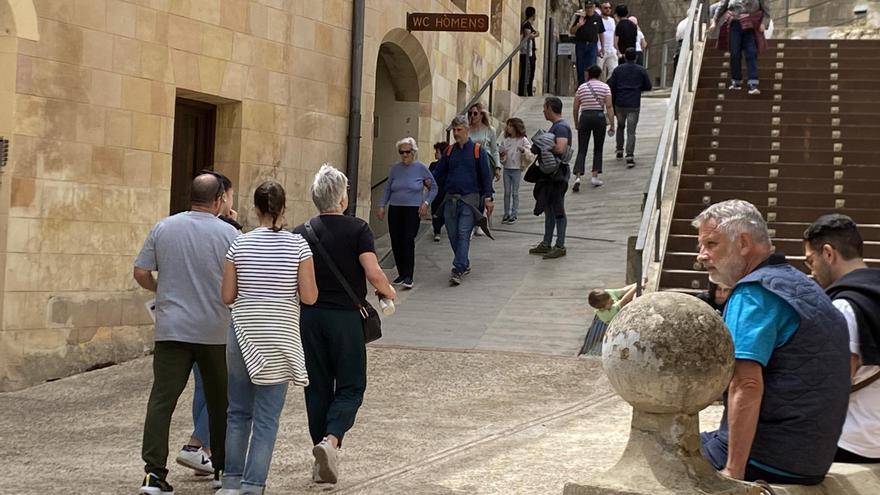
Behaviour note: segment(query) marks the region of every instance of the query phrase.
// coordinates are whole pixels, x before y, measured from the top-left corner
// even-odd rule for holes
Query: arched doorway
[[[388,33],[379,48],[376,64],[376,80],[373,119],[373,135],[371,181],[371,205],[377,205],[381,197],[390,165],[400,160],[394,144],[401,138],[411,136],[420,142],[420,117],[431,117],[431,77],[429,63],[419,41],[405,30],[396,29]],[[377,219],[373,207],[370,216],[370,224],[376,236],[387,234],[387,224]],[[421,160],[426,162],[432,157],[431,150],[420,149]]]

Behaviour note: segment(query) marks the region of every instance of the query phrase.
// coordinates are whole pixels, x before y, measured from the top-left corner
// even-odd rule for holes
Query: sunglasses
[[[412,154],[413,152],[413,150],[399,150],[399,154],[401,155]]]
[[[471,111],[473,112],[469,112],[469,115],[474,116],[480,115],[480,112],[476,111]]]

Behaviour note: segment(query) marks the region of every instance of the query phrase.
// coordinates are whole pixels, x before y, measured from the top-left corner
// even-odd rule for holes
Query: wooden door
[[[179,98],[176,100],[172,157],[171,198],[170,215],[190,209],[190,192],[192,180],[202,169],[212,170],[214,161],[214,144],[216,113],[216,107],[211,104]]]

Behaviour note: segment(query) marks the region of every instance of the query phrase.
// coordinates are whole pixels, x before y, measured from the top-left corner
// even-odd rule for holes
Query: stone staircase
[[[786,255],[793,265],[805,271],[801,236],[806,227],[823,213],[840,212],[851,216],[858,223],[865,242],[864,254],[870,266],[880,266],[880,63],[880,41],[852,40],[776,40],[760,55],[761,95],[751,97],[743,91],[729,91],[728,61],[722,52],[710,47],[704,55],[659,285],[661,290],[704,291],[709,278],[696,260],[697,237],[689,222],[707,205],[732,198],[750,201],[765,215],[777,252]]]

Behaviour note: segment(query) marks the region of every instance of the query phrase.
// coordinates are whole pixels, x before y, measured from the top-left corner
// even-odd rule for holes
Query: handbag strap
[[[306,236],[327,265],[338,281],[362,315],[364,314],[364,309],[362,301],[356,295],[350,285],[326,251],[320,242],[311,224],[311,220],[308,220],[304,225],[306,232]]]
[[[870,385],[879,379],[880,379],[880,371],[877,371],[872,375],[868,378],[858,383],[851,386],[850,394],[854,393]]]
[[[589,81],[584,83],[588,88],[589,89],[600,108],[600,110],[604,110],[605,106],[592,87],[593,86],[589,84]]]

